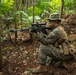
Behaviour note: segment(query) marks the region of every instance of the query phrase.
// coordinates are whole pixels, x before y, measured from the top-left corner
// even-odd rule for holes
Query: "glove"
[[[43,33],[47,35],[48,34],[46,30],[42,30]]]
[[[39,41],[43,38],[43,35],[40,33],[38,31],[35,37],[36,40]]]

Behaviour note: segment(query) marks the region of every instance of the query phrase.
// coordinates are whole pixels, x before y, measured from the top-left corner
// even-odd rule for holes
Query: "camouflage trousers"
[[[38,58],[38,62],[41,64],[46,64],[47,57],[53,58],[51,59],[53,60],[66,60],[71,58],[73,57],[69,55],[65,56],[63,53],[62,54],[60,49],[55,47],[52,45],[41,45],[39,49],[40,50],[39,53]]]

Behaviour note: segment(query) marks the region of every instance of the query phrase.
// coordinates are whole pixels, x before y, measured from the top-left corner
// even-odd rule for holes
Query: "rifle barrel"
[[[27,27],[23,28],[14,30],[16,29],[11,29],[8,31],[12,32],[23,31],[31,29],[33,27]]]

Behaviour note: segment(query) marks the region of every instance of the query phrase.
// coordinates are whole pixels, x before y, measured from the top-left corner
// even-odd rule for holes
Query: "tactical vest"
[[[56,43],[55,42],[55,46],[60,48],[61,52],[65,55],[72,55],[76,60],[76,50],[74,46],[70,43],[69,42],[67,35],[63,28],[64,27],[59,26],[59,37]]]

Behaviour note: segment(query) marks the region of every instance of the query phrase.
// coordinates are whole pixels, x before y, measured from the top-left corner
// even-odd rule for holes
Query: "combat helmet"
[[[50,14],[50,17],[46,19],[48,20],[51,21],[59,21],[60,23],[61,19],[60,17],[59,19],[59,14],[57,13],[53,13],[55,14]]]

